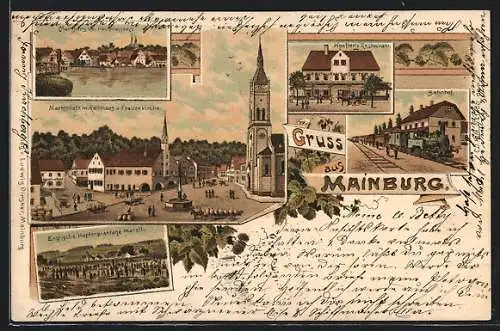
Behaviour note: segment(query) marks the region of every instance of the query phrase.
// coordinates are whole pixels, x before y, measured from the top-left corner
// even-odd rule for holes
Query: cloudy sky
[[[163,115],[166,111],[170,141],[178,137],[182,139],[206,139],[210,141],[235,140],[245,142],[248,120],[249,83],[255,71],[258,46],[258,36],[252,37],[242,34],[223,33],[219,31],[208,31],[202,33],[202,84],[192,85],[190,75],[172,75],[172,101],[158,102],[145,101],[141,102],[79,101],[68,102],[36,101],[33,113],[34,118],[33,130],[56,133],[61,129],[77,134],[88,133],[105,124],[117,133],[130,137],[134,136],[147,138],[161,135]],[[286,35],[283,30],[277,31],[269,30],[262,37],[265,70],[271,82],[271,117],[273,125],[273,132],[282,132],[286,108],[286,56]],[[75,105],[73,104],[112,105],[117,107],[138,105],[155,106],[159,110],[145,111],[51,111],[48,106]]]
[[[35,43],[36,47],[47,47],[58,48],[66,50],[81,48],[87,46],[94,49],[104,44],[108,44],[112,42],[119,47],[124,47],[130,43],[131,31],[136,34],[138,43],[146,45],[150,44],[155,45],[157,44],[167,46],[169,38],[166,29],[158,30],[149,30],[144,34],[141,28],[137,29],[126,27],[121,27],[117,25],[111,30],[87,31],[89,32],[79,31],[71,31],[59,32],[57,28],[45,26],[36,28],[39,32],[35,35]]]
[[[55,230],[35,232],[36,244],[36,249],[37,253],[54,250],[65,251],[71,248],[80,246],[91,245],[95,246],[99,244],[107,243],[112,244],[124,244],[148,240],[164,239],[165,233],[163,225],[150,225],[146,226],[140,225],[106,225],[108,226],[87,227],[83,227],[79,229],[65,230]],[[76,238],[74,239],[67,235],[75,234]],[[77,238],[78,235],[87,237]]]
[[[392,118],[394,124],[395,122],[396,114],[400,113],[403,118],[408,115],[410,105],[413,105],[415,110],[418,110],[421,104],[425,107],[429,105],[431,100],[432,100],[436,103],[446,100],[455,103],[467,120],[468,116],[468,90],[452,90],[453,96],[429,94],[429,90],[395,90],[394,115],[372,115],[368,116],[364,115],[349,115],[347,123],[347,133],[348,137],[373,133],[374,126],[387,122],[389,118]]]

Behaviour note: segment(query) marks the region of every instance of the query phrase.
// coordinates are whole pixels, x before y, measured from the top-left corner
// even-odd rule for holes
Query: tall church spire
[[[265,72],[264,67],[264,61],[262,48],[261,44],[260,35],[259,38],[259,45],[257,59],[257,68],[252,80],[252,84],[262,85],[266,85],[270,82],[269,81]]]
[[[166,112],[164,115],[163,128],[162,135],[162,139],[165,140],[168,138],[167,124],[166,117]]]
[[[261,39],[259,35],[259,46],[257,60],[257,67],[259,68],[263,68],[264,66],[264,62],[262,49],[261,44]]]

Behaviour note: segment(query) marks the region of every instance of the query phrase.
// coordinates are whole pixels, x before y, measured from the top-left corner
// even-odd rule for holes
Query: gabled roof
[[[44,160],[39,160],[39,167],[40,171],[64,171],[65,169],[62,160],[48,159]]]
[[[76,158],[75,157],[74,164],[75,165],[74,169],[86,169],[88,166],[91,160],[92,159]]]
[[[39,163],[38,159],[34,158],[32,158],[31,161],[31,176],[30,181],[31,185],[40,185],[42,184],[42,180],[40,172]]]
[[[350,71],[362,71],[366,70],[371,71],[376,71],[381,70],[371,51],[341,51],[349,57],[350,63]],[[331,60],[338,51],[328,51],[325,55],[325,51],[310,51],[310,52],[302,68],[303,71],[331,71]]]
[[[458,108],[455,104],[448,101],[441,101],[441,102],[422,108],[424,109],[414,111],[413,113],[402,119],[402,123],[405,123],[419,120],[427,118],[431,116],[453,119],[458,120],[465,120],[465,118]]]
[[[272,155],[272,152],[270,148],[268,147],[266,147],[266,148],[259,152],[257,155]]]
[[[271,142],[274,149],[276,153],[284,153],[285,149],[285,142],[284,135],[282,134],[272,134],[271,137]]]
[[[48,56],[53,50],[52,48],[48,47],[37,47],[36,50],[36,56],[37,58],[40,57]]]
[[[63,52],[64,57],[66,57],[68,59],[74,59],[75,56],[74,55],[72,51],[66,50],[64,51]]]
[[[100,155],[104,165],[107,167],[152,167],[155,162],[159,156],[162,151],[158,149],[156,150],[147,150],[146,152],[130,151],[121,151],[116,154],[112,155]]]

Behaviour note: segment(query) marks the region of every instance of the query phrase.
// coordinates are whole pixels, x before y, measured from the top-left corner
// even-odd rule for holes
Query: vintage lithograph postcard
[[[11,18],[11,212],[11,320],[15,322],[112,322],[275,321],[298,322],[333,321],[418,321],[489,320],[492,313],[491,301],[490,30],[490,11],[441,11],[265,12],[13,12]]]

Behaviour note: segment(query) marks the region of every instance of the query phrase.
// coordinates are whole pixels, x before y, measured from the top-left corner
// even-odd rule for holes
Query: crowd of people
[[[84,279],[88,280],[105,279],[116,279],[136,277],[142,278],[153,277],[169,277],[168,262],[166,258],[149,258],[139,257],[137,258],[121,258],[109,260],[103,260],[68,264],[54,265],[38,265],[38,273],[41,280],[69,280]]]

